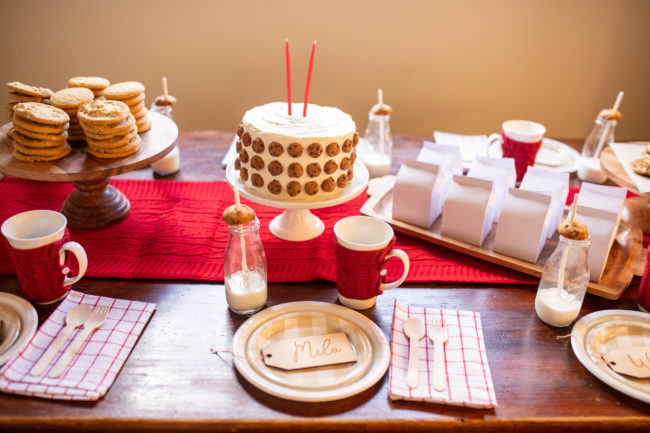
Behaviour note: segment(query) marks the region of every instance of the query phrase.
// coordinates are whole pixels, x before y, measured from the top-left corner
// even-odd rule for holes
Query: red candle
[[[291,115],[291,89],[290,66],[290,56],[288,39],[286,37],[285,40],[286,62],[286,69],[287,91],[288,111],[288,115]]]
[[[304,101],[303,116],[303,117],[307,117],[306,116],[308,101],[309,91],[311,78],[313,66],[314,56],[316,44],[316,41],[314,41],[312,48],[310,59],[308,72],[306,86]]]

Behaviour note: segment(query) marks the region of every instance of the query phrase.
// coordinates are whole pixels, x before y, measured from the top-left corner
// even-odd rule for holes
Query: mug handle
[[[383,283],[379,286],[381,291],[388,290],[395,288],[401,285],[404,281],[409,271],[410,267],[410,262],[407,254],[403,250],[397,249],[393,249],[386,255],[385,259],[387,260],[392,257],[396,257],[402,260],[404,267],[404,271],[402,276],[397,280],[393,282],[389,283]],[[385,275],[386,270],[382,271],[382,275]]]
[[[502,139],[501,134],[496,133],[492,133],[488,138],[487,156],[492,158],[491,151],[492,147],[497,143],[502,144]]]
[[[70,251],[77,259],[79,266],[79,273],[74,277],[70,277],[66,276],[64,281],[63,286],[69,286],[79,281],[85,273],[87,269],[88,261],[86,252],[80,244],[76,242],[67,242],[59,249],[59,262],[62,267],[65,262],[65,252]],[[66,274],[70,271],[67,267],[63,269],[63,273]]]

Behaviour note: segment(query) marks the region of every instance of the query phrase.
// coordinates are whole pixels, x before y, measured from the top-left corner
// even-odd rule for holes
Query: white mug
[[[394,235],[393,229],[387,223],[375,218],[364,216],[354,216],[341,219],[334,225],[334,231],[338,244],[344,248],[356,251],[375,251],[384,249],[388,246]],[[339,292],[339,299],[342,304],[353,309],[366,309],[372,307],[376,301],[376,296],[385,290],[389,290],[397,287],[403,283],[407,276],[410,266],[408,255],[401,249],[392,249],[385,257],[384,262],[392,257],[397,257],[403,262],[404,270],[400,278],[393,282],[380,284],[373,294],[365,299],[355,299],[345,296]],[[339,278],[347,278],[347,275],[341,275],[337,272],[337,288],[339,284]],[[381,277],[387,273],[385,269],[378,273]],[[337,269],[340,265],[337,260]]]
[[[17,250],[32,250],[49,245],[62,239],[65,233],[67,220],[63,214],[49,210],[34,210],[17,214],[5,220],[0,229],[11,247]],[[71,252],[77,259],[79,266],[78,276],[68,277],[69,268],[65,267],[60,270],[65,276],[60,288],[56,288],[53,281],[51,288],[56,291],[56,296],[51,292],[45,293],[36,286],[34,281],[21,281],[23,291],[27,298],[37,303],[49,303],[54,302],[66,296],[70,286],[80,280],[86,272],[88,263],[86,252],[78,242],[67,242],[58,249],[58,266],[64,266],[66,257],[66,251]],[[17,268],[25,264],[14,261]],[[49,266],[47,262],[42,266]]]

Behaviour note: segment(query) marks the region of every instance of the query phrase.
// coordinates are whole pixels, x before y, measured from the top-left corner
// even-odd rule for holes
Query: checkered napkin
[[[52,399],[77,400],[97,400],[107,392],[124,363],[155,308],[155,304],[88,295],[72,290],[67,297],[41,326],[27,346],[21,353],[6,363],[0,371],[0,391]],[[66,313],[78,304],[86,304],[93,308],[97,305],[110,306],[110,311],[104,324],[90,335],[61,377],[55,379],[47,377],[51,369],[82,328],[78,328],[73,331],[43,374],[34,378],[29,372],[64,326]]]
[[[390,398],[394,400],[414,400],[478,408],[492,408],[497,406],[496,398],[484,344],[480,316],[477,312],[408,306],[396,299],[391,334],[391,347],[392,351],[390,368],[389,389]],[[425,323],[426,333],[419,345],[420,360],[419,371],[419,386],[413,390],[407,386],[408,340],[403,332],[403,325],[408,317],[418,317]],[[437,392],[433,387],[433,344],[428,336],[428,328],[433,318],[443,318],[448,334],[448,340],[444,348],[447,390]]]

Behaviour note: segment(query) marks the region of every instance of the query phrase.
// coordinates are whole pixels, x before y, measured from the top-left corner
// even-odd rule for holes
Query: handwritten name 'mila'
[[[306,342],[300,344],[296,341],[294,341],[294,350],[293,361],[297,364],[300,360],[300,355],[305,355],[312,359],[323,357],[327,357],[337,353],[341,351],[341,349],[335,346],[331,346],[331,340],[327,338],[322,341],[322,347],[318,348],[318,346],[314,351],[310,340],[304,341]]]

